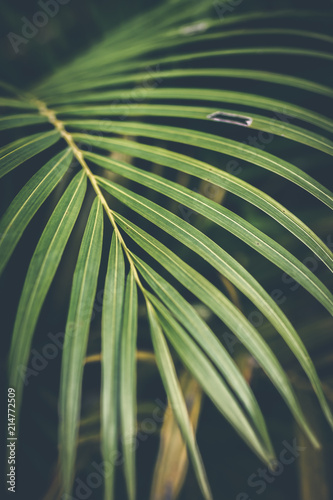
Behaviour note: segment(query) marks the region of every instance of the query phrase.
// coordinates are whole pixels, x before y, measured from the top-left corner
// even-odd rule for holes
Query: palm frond
[[[119,312],[123,308],[125,285],[125,265],[121,245],[114,231],[112,238],[109,257],[107,274],[105,280],[103,303],[102,326],[102,385],[101,392],[102,434],[101,438],[103,458],[105,462],[110,464],[110,472],[105,479],[105,496],[111,498],[114,487],[114,478],[115,464],[118,453],[118,416],[117,407],[119,395],[120,367],[119,359],[121,338],[122,316]]]
[[[121,335],[120,384],[120,398],[121,426],[124,460],[124,467],[125,477],[127,482],[128,496],[130,500],[135,500],[135,464],[136,420],[136,359],[135,355],[137,335],[137,285],[135,279],[134,271],[131,269],[127,278],[123,310],[123,325]]]
[[[248,175],[246,180],[228,171],[219,158],[223,155],[255,167],[263,179],[277,179],[285,188],[298,190],[315,201],[325,214],[333,207],[332,192],[296,158],[285,159],[290,145],[317,155],[333,155],[333,142],[327,135],[333,131],[333,121],[321,112],[280,96],[296,90],[330,102],[333,92],[328,81],[321,82],[265,67],[265,57],[313,60],[327,65],[333,60],[331,35],[297,28],[252,28],[251,21],[321,17],[317,11],[241,12],[219,20],[211,14],[211,2],[165,2],[119,28],[85,54],[78,57],[29,91],[2,83],[0,128],[10,142],[0,149],[0,178],[32,160],[40,167],[12,200],[0,223],[0,273],[4,270],[28,225],[61,182],[62,195],[45,226],[29,265],[16,315],[9,358],[9,384],[16,390],[19,413],[33,336],[42,308],[78,218],[85,228],[73,274],[62,361],[59,403],[59,445],[63,492],[70,494],[75,476],[83,377],[95,295],[109,228],[112,232],[108,253],[101,327],[101,391],[101,450],[104,462],[110,466],[105,479],[105,499],[114,499],[118,439],[120,435],[128,499],[136,499],[135,439],[137,431],[136,372],[139,306],[145,303],[146,319],[160,377],[205,500],[213,498],[175,367],[176,358],[185,366],[224,417],[259,458],[271,467],[275,457],[265,419],[252,391],[232,357],[209,324],[197,314],[190,296],[194,296],[227,326],[253,356],[280,393],[301,429],[316,448],[320,445],[280,361],[267,340],[236,305],[210,279],[207,268],[227,279],[269,322],[295,356],[310,381],[327,421],[333,429],[333,416],[314,365],[304,343],[289,318],[251,271],[203,229],[196,228],[174,213],[174,203],[183,205],[248,245],[264,263],[268,261],[295,280],[330,314],[333,310],[333,297],[326,284],[280,241],[241,214],[181,184],[174,174],[184,173],[235,194],[235,200],[257,208],[293,238],[300,241],[332,271],[333,257],[331,250],[293,209],[288,209]],[[237,131],[246,129],[272,134],[289,147],[280,155],[243,143]],[[248,82],[268,86],[264,95],[248,92]],[[133,97],[133,83],[142,89],[146,104]],[[223,89],[227,81],[236,81],[244,91]],[[237,64],[246,56],[253,62],[250,69]],[[165,168],[165,176],[153,172],[152,164]],[[320,48],[302,47],[303,41],[320,44]],[[81,171],[73,175],[70,166],[74,160]],[[90,208],[87,221],[82,213],[82,206]],[[265,42],[270,35],[276,37],[276,45]],[[127,161],[121,161],[115,153],[127,154]],[[294,40],[290,46],[283,45],[284,37]],[[233,60],[230,66],[220,67],[221,61]],[[271,88],[282,90],[277,95],[270,96]],[[208,57],[210,62],[207,68],[201,64]],[[208,48],[198,50],[199,43]]]
[[[44,301],[57,269],[62,255],[80,210],[86,190],[87,180],[81,171],[70,183],[50,218],[39,241],[30,263],[20,299],[14,326],[9,362],[9,380],[10,386],[16,389],[16,404],[19,411],[21,402],[23,385],[25,378],[25,371],[29,358],[32,339],[39,315]]]

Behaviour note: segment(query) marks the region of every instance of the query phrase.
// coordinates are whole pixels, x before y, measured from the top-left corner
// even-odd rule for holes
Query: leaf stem
[[[86,174],[96,194],[105,210],[108,217],[121,244],[133,271],[136,282],[145,297],[146,297],[146,291],[142,284],[130,252],[116,223],[113,213],[108,204],[98,184],[94,175],[87,164],[85,160],[82,152],[76,144],[71,134],[66,130],[63,122],[57,118],[54,110],[48,108],[44,102],[33,97],[29,100],[36,105],[41,115],[47,117],[48,120],[61,135],[73,152],[74,155]]]
[[[147,351],[141,351],[137,350],[136,355],[136,360],[142,362],[146,362],[155,363],[156,361],[155,355],[153,352]],[[102,354],[101,353],[97,353],[86,357],[84,362],[86,363],[84,364],[101,362],[102,358]]]

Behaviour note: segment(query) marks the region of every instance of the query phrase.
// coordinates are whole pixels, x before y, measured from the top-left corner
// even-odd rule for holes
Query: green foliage
[[[332,271],[333,255],[317,234],[294,213],[264,190],[224,169],[215,159],[220,153],[261,168],[260,176],[275,175],[281,178],[282,185],[294,184],[314,197],[326,208],[333,208],[332,192],[303,169],[286,160],[287,152],[279,156],[228,137],[228,127],[240,126],[270,134],[332,156],[333,143],[325,134],[333,130],[332,120],[318,112],[298,104],[248,92],[223,90],[223,83],[231,78],[243,85],[247,80],[305,91],[328,100],[333,97],[333,90],[327,85],[296,76],[265,70],[219,67],[231,58],[264,55],[332,61],[333,55],[327,51],[291,46],[269,46],[264,42],[269,35],[293,36],[302,41],[317,40],[331,46],[333,39],[327,35],[299,29],[246,28],[252,20],[270,18],[274,13],[251,12],[218,19],[210,11],[210,3],[168,2],[111,33],[105,40],[28,92],[2,85],[0,129],[14,131],[14,140],[0,150],[0,173],[1,177],[33,158],[40,167],[9,205],[0,224],[0,272],[5,267],[28,224],[62,180],[63,193],[46,224],[30,262],[17,311],[9,358],[9,384],[16,389],[18,412],[21,405],[24,382],[22,372],[28,364],[34,331],[47,295],[80,213],[93,201],[83,235],[72,282],[61,369],[59,443],[63,490],[70,494],[75,474],[84,368],[94,302],[99,276],[105,284],[101,332],[101,453],[112,469],[105,481],[105,499],[114,498],[114,457],[118,448],[118,435],[122,436],[125,476],[129,500],[136,496],[135,459],[136,412],[136,357],[139,305],[144,304],[159,372],[205,500],[212,496],[174,364],[179,358],[222,414],[253,451],[270,466],[275,456],[264,418],[255,397],[236,364],[211,327],[198,314],[186,289],[209,309],[235,334],[275,385],[295,419],[315,447],[320,445],[299,403],[286,372],[264,336],[206,274],[208,267],[224,277],[260,311],[284,340],[308,376],[327,420],[333,429],[333,417],[314,366],[303,341],[284,312],[251,272],[215,240],[212,232],[194,227],[176,214],[169,200],[187,207],[211,222],[214,228],[226,230],[302,285],[330,314],[333,310],[333,297],[326,285],[283,244],[243,216],[182,184],[174,174],[185,174],[219,187],[265,213],[311,250]],[[238,39],[242,42],[256,36],[263,44],[213,50],[209,44]],[[142,97],[157,104],[139,103],[128,85],[141,82]],[[103,244],[109,254],[106,276],[100,276]],[[213,87],[192,88],[191,78],[205,78]],[[153,75],[154,85],[143,85],[151,75],[141,70],[158,66]],[[212,67],[187,67],[207,57]],[[297,124],[271,117],[272,112],[297,120]],[[293,21],[295,13],[275,13],[276,19],[285,16]],[[225,127],[211,132],[207,124],[220,123]],[[74,160],[82,171],[74,175],[70,166]],[[216,103],[207,107],[193,105],[193,101]],[[168,80],[179,80],[183,85],[168,87]],[[164,168],[161,175],[156,173],[156,164]],[[240,23],[245,29],[227,29]],[[39,131],[30,135],[31,127],[38,127]],[[198,42],[208,49],[198,51]],[[122,120],[138,116],[139,121]],[[113,238],[109,245],[109,228]],[[224,108],[230,102],[235,108]]]

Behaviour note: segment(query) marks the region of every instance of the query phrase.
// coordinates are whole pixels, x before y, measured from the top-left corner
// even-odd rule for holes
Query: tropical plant
[[[299,217],[296,197],[316,198],[315,206],[320,216],[333,206],[332,193],[322,183],[328,178],[324,155],[333,155],[332,120],[320,111],[333,96],[333,91],[326,83],[270,68],[271,59],[277,69],[281,61],[313,61],[319,65],[331,64],[333,38],[321,31],[295,28],[266,27],[270,18],[279,23],[320,18],[322,11],[233,11],[227,16],[218,16],[225,2],[212,6],[211,2],[169,1],[115,29],[101,42],[28,91],[2,82],[0,126],[9,142],[0,150],[0,177],[33,160],[34,173],[11,202],[1,220],[0,265],[2,272],[36,212],[44,209],[49,215],[30,261],[17,310],[9,357],[9,386],[15,388],[18,419],[34,332],[45,301],[68,244],[76,253],[75,239],[84,225],[72,281],[62,359],[59,404],[59,457],[63,492],[70,495],[75,476],[84,368],[91,356],[101,362],[100,421],[102,458],[112,467],[105,479],[105,500],[114,498],[115,462],[120,434],[128,499],[133,500],[136,494],[135,438],[137,431],[136,372],[137,336],[149,326],[154,355],[172,413],[179,428],[204,499],[213,498],[177,372],[179,360],[234,429],[263,462],[273,468],[276,458],[262,411],[253,392],[218,332],[217,317],[239,340],[278,390],[300,428],[315,448],[320,444],[302,409],[288,375],[254,317],[264,318],[286,343],[308,377],[329,425],[333,428],[333,417],[311,357],[277,297],[263,286],[265,270],[276,278],[283,272],[331,314],[333,303],[327,284],[301,261],[298,241],[331,271],[333,267],[332,252],[313,229]],[[101,355],[87,348],[98,280],[102,280],[104,292],[101,325]],[[264,273],[250,272],[251,265],[238,258],[236,240],[252,248],[248,254]],[[246,143],[248,131],[258,131],[257,143]],[[320,103],[317,111],[308,102],[308,95]],[[281,196],[281,189],[293,195],[292,203]],[[252,83],[263,91],[259,93],[247,92]],[[207,306],[205,319],[196,303]],[[269,182],[280,187],[271,196]],[[232,81],[236,90],[223,89]],[[301,162],[293,151],[302,151]],[[290,90],[293,99],[282,98]],[[214,187],[214,196],[206,195]],[[239,56],[245,67],[238,65]]]

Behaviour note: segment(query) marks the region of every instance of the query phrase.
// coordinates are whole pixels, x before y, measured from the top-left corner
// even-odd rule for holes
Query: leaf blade
[[[202,493],[206,500],[212,500],[210,489],[200,454],[190,422],[186,406],[168,347],[157,319],[156,314],[150,302],[146,301],[151,334],[152,339],[157,362],[164,386],[169,400],[188,450]]]
[[[162,148],[122,139],[112,138],[93,137],[83,134],[75,134],[82,142],[113,151],[117,151],[150,161],[184,172],[210,182],[229,191],[257,207],[272,217],[293,234],[312,251],[333,272],[333,255],[331,251],[313,231],[297,217],[285,207],[264,192],[231,174],[209,164],[181,154]]]
[[[157,299],[153,295],[149,294],[149,298],[158,311],[158,316],[164,331],[166,335],[187,368],[192,374],[215,405],[242,438],[257,455],[262,460],[269,465],[274,458],[274,452],[269,439],[265,437],[265,442],[266,448],[253,430],[253,423],[246,418],[240,406],[227,386],[203,353],[190,338],[179,324],[175,321],[170,313],[164,305]],[[260,435],[261,440],[264,436]]]
[[[186,288],[205,304],[230,328],[257,360],[278,390],[290,409],[298,423],[309,436],[314,446],[318,446],[318,442],[309,428],[289,381],[274,354],[256,330],[231,302],[214,286],[206,279],[153,237],[123,217],[115,213],[115,217],[119,224],[129,236],[165,268]]]
[[[215,202],[180,185],[149,172],[146,172],[127,163],[91,153],[85,153],[85,157],[96,164],[150,188],[179,202],[231,232],[264,256],[301,284],[331,313],[333,309],[333,298],[330,292],[312,272],[289,252],[272,239],[237,215]],[[101,186],[110,184],[107,180],[97,177]]]
[[[321,135],[315,133],[306,129],[289,123],[288,120],[282,121],[275,118],[272,119],[250,112],[245,115],[237,110],[209,108],[189,106],[138,104],[116,104],[118,105],[90,106],[82,107],[84,106],[62,108],[60,112],[68,116],[74,115],[81,116],[94,116],[98,115],[103,116],[148,116],[169,117],[195,119],[206,121],[211,120],[217,122],[222,122],[242,126],[272,134],[303,144],[333,156],[333,142]],[[289,168],[294,172],[302,176],[303,172],[289,164]],[[287,167],[287,162],[282,163]],[[242,124],[246,119],[246,125]],[[278,172],[276,168],[272,171]]]
[[[101,423],[101,437],[102,451],[104,462],[110,464],[110,469],[109,473],[105,475],[105,497],[111,500],[114,494],[114,462],[113,458],[117,452],[118,432],[118,388],[120,376],[119,369],[120,339],[121,341],[121,315],[116,312],[121,311],[123,307],[125,284],[125,267],[123,255],[119,240],[114,232],[112,236],[107,273],[105,283],[103,301],[102,324],[102,378],[101,401],[102,414]]]
[[[1,274],[26,227],[34,215],[64,175],[68,168],[73,157],[73,153],[68,149],[61,152],[53,158],[31,178],[14,199],[2,218],[0,222],[0,233],[1,237],[0,244],[0,274]]]
[[[12,115],[8,116],[0,117],[0,130],[5,130],[13,128],[17,128],[25,126],[43,123],[47,123],[48,121],[47,117],[42,115],[34,114],[21,114],[19,115]]]
[[[135,451],[134,443],[136,439],[136,368],[136,355],[135,357],[137,334],[137,311],[138,305],[137,290],[133,268],[131,268],[126,283],[125,296],[123,314],[123,321],[121,341],[121,359],[120,364],[121,368],[120,379],[120,399],[121,421],[121,430],[123,446],[124,464],[124,469],[126,484],[129,500],[135,500],[136,492]]]
[[[59,404],[60,421],[59,426],[59,436],[62,482],[65,494],[70,494],[75,470],[75,462],[80,410],[80,402],[84,362],[87,346],[92,310],[95,296],[102,249],[103,227],[103,210],[99,199],[95,197],[89,216],[81,244],[73,279],[69,309],[68,313],[62,359]]]
[[[203,258],[247,296],[264,316],[268,319],[285,341],[293,352],[306,372],[315,389],[327,420],[333,428],[333,416],[323,392],[313,364],[309,355],[304,345],[296,331],[286,316],[273,299],[253,277],[253,276],[232,257],[204,234],[167,210],[143,197],[132,192],[125,188],[104,180],[102,184],[106,190],[133,210],[155,224]],[[333,302],[331,296],[329,310],[333,312]]]
[[[53,130],[42,134],[41,133],[17,140],[1,148],[0,153],[0,178],[1,178],[15,168],[27,160],[51,146],[59,140],[61,136],[57,130]]]
[[[84,127],[88,130],[98,126],[98,130],[103,131],[122,133],[134,133],[142,137],[148,137],[176,142],[210,150],[229,155],[247,161],[277,174],[287,179],[307,191],[333,210],[333,194],[324,186],[297,167],[271,154],[261,150],[236,141],[219,137],[215,135],[188,129],[152,124],[131,122],[126,124],[117,122],[107,121],[102,122],[91,120],[87,120],[77,121],[71,120],[67,123],[73,126]]]
[[[23,386],[25,375],[21,372],[27,365],[32,338],[42,305],[59,263],[63,252],[81,207],[86,188],[86,177],[82,174],[78,174],[73,180],[63,195],[44,230],[35,251],[29,267],[21,296],[15,321],[9,360],[9,378],[11,386],[16,389],[17,419],[20,410]]]

